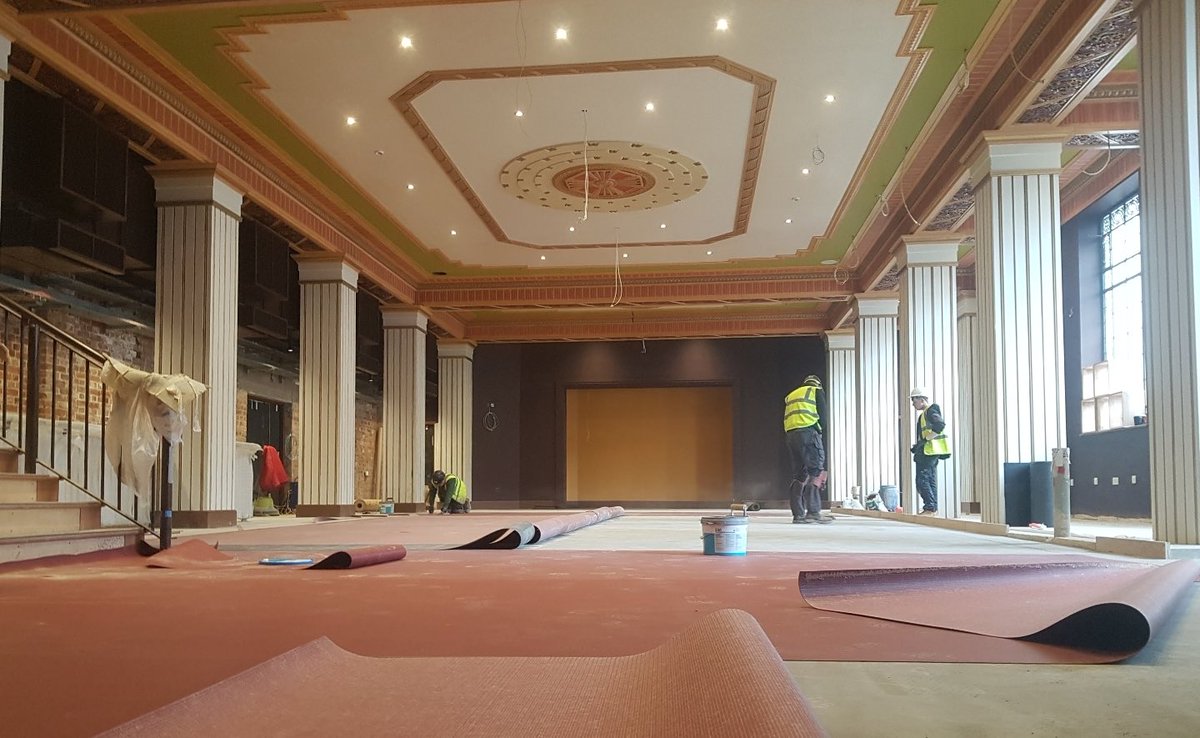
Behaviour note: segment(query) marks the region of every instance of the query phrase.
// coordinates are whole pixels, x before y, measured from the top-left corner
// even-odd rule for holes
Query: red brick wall
[[[356,400],[355,479],[355,490],[356,498],[372,498],[376,496],[375,488],[376,478],[375,462],[376,454],[376,436],[381,424],[382,405],[378,398],[366,398],[359,395]]]

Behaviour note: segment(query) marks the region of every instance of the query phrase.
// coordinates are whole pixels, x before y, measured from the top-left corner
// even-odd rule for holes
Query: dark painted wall
[[[1086,434],[1081,433],[1082,367],[1103,360],[1103,325],[1101,303],[1102,243],[1100,233],[1102,218],[1107,211],[1138,191],[1138,175],[1133,175],[1062,227],[1065,386],[1067,409],[1067,437],[1070,450],[1074,483],[1072,494],[1072,512],[1091,515],[1150,517],[1149,460],[1149,435],[1146,425]],[[1118,485],[1111,484],[1114,477],[1119,479]],[[1131,476],[1136,476],[1137,482],[1131,483]]]
[[[565,393],[569,387],[657,387],[699,385],[725,385],[733,388],[733,453],[734,495],[736,499],[784,500],[790,475],[782,428],[783,397],[809,373],[824,377],[825,353],[821,339],[814,337],[795,338],[653,341],[624,342],[561,343],[479,346],[474,355],[475,426],[472,488],[478,501],[560,506],[565,504]],[[496,431],[486,432],[481,421],[489,402],[496,402],[500,426]]]

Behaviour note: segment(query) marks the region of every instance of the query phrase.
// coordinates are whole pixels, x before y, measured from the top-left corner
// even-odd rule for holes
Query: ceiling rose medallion
[[[634,142],[616,141],[580,141],[549,146],[527,152],[509,161],[500,172],[501,186],[515,197],[542,207],[572,211],[581,211],[586,195],[591,212],[621,213],[663,207],[679,202],[700,192],[708,182],[708,174],[701,162],[681,152]]]

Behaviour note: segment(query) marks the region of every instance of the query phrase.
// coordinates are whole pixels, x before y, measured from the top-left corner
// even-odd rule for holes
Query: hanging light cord
[[[581,219],[583,221],[587,221],[590,201],[590,175],[588,151],[588,132],[587,109],[582,109],[581,111],[583,118],[583,144],[584,176],[584,198],[583,213]]]
[[[619,229],[618,229],[614,247],[614,292],[612,301],[609,307],[615,307],[619,305],[623,298],[623,281],[620,268],[620,244]]]

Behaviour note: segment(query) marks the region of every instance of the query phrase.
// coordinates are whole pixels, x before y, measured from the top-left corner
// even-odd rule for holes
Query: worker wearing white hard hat
[[[917,441],[911,448],[916,468],[916,488],[921,498],[922,508],[920,515],[936,516],[938,512],[938,481],[936,472],[938,461],[950,457],[950,451],[946,428],[946,423],[939,406],[931,402],[929,389],[921,387],[914,387],[909,395],[913,408],[919,412],[916,429]]]

